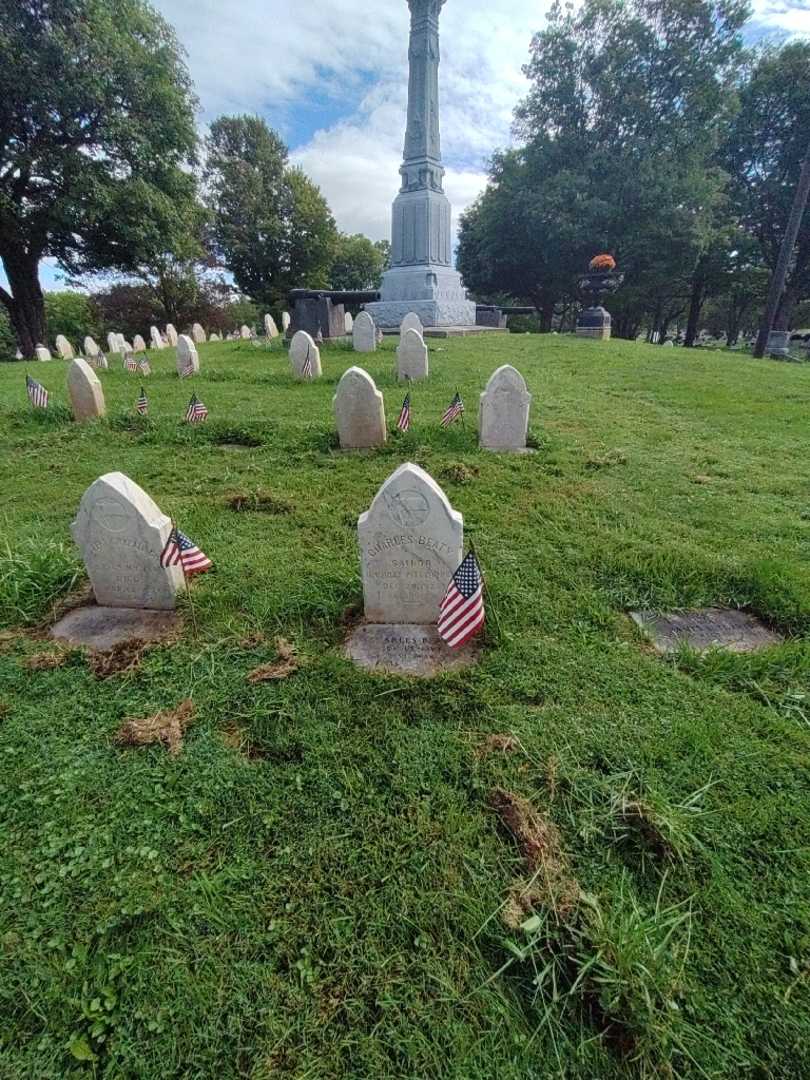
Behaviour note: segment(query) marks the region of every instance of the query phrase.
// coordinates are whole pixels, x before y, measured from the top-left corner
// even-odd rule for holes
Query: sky
[[[404,0],[179,0],[151,0],[175,29],[187,52],[187,60],[200,102],[200,129],[220,114],[261,114],[288,142],[292,159],[321,187],[342,232],[362,232],[375,240],[389,237],[391,204],[397,192],[405,126],[409,11]],[[549,0],[448,0],[441,15],[442,61],[440,76],[442,139],[446,170],[445,189],[453,207],[453,223],[485,186],[488,160],[495,148],[509,146],[512,110],[528,89],[521,69],[527,58],[532,35],[542,28]],[[810,34],[810,0],[755,0],[748,36]],[[42,274],[45,288],[61,284],[54,268],[48,264]]]

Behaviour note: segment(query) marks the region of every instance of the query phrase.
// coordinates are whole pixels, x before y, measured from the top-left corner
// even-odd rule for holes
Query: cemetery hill
[[[209,117],[193,41],[186,57],[164,3],[0,0],[0,904],[0,1077],[508,1080],[810,1076],[810,424],[807,132],[810,128],[810,48],[801,34],[777,43],[737,5],[591,3],[525,25],[526,83],[514,103],[514,149],[488,148],[490,174],[454,232],[450,193],[459,150],[442,76],[472,39],[458,0],[397,0],[385,62],[400,57],[397,152],[384,238],[350,232],[315,181],[293,162],[273,114]],[[367,5],[350,3],[353,53],[365,30]],[[72,288],[51,288],[55,266]]]

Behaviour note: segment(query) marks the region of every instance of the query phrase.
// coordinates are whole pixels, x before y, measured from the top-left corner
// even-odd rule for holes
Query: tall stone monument
[[[439,19],[444,0],[408,0],[411,13],[408,110],[401,189],[393,205],[391,267],[383,277],[380,302],[364,305],[378,326],[391,329],[399,327],[402,320],[410,311],[418,314],[425,327],[460,326],[476,325],[476,306],[467,297],[460,275],[452,266],[451,239],[451,207],[442,186],[445,171],[442,164],[439,115]]]

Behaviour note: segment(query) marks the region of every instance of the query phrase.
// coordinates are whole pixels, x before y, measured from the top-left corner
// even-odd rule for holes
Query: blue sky
[[[200,103],[201,129],[219,114],[244,112],[262,114],[288,141],[293,159],[320,185],[343,231],[365,233],[376,240],[389,236],[391,203],[398,188],[407,92],[408,5],[405,0],[229,0],[153,0],[184,43]],[[453,205],[454,220],[485,186],[487,161],[494,148],[509,144],[512,110],[527,88],[521,71],[533,33],[542,27],[548,0],[448,0],[442,14],[442,126],[447,192]],[[810,7],[807,0],[783,3],[755,0],[750,35],[810,34]],[[45,265],[41,274],[46,288],[62,285],[53,267]]]

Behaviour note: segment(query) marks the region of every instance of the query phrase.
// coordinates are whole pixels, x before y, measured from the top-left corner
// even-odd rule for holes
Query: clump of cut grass
[[[286,515],[294,513],[295,507],[290,501],[282,499],[263,489],[259,489],[252,492],[238,492],[228,497],[226,501],[229,508],[235,512],[247,512],[266,513],[274,515]]]
[[[452,462],[443,468],[439,474],[441,479],[447,482],[463,485],[470,483],[479,475],[479,468],[468,466],[460,462]]]
[[[586,469],[593,471],[604,469],[626,464],[628,459],[626,454],[623,450],[617,449],[612,449],[602,454],[597,454],[593,455],[587,459],[585,465]]]
[[[8,540],[0,549],[0,625],[7,626],[19,625],[30,626],[38,623],[46,616],[56,601],[72,589],[80,576],[80,571],[74,552],[62,543],[37,539],[19,541],[13,548]]]
[[[257,668],[247,676],[247,681],[253,685],[261,683],[286,679],[298,670],[300,665],[296,653],[295,647],[289,642],[282,638],[277,638],[275,644],[278,655],[277,660]]]
[[[643,860],[650,857],[658,861],[675,861],[683,863],[700,845],[693,830],[693,824],[704,811],[703,798],[712,785],[711,781],[678,804],[674,804],[652,792],[643,792],[638,777],[630,772],[612,779],[620,785],[612,794],[609,807],[610,837],[616,844],[636,852]]]
[[[191,699],[187,699],[173,709],[163,710],[144,718],[130,718],[124,721],[115,736],[116,745],[127,747],[137,747],[159,743],[165,745],[171,756],[177,756],[182,748],[183,736],[194,716],[194,705]]]
[[[88,656],[87,661],[88,666],[97,679],[105,679],[117,675],[129,674],[137,670],[140,666],[144,656],[153,643],[140,639],[133,639],[119,643],[108,650],[91,652]]]

